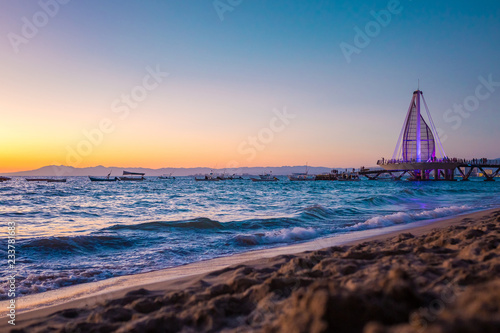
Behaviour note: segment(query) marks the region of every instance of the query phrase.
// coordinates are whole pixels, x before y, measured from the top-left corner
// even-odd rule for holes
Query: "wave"
[[[346,228],[346,229],[351,231],[391,226],[392,225],[414,222],[420,220],[433,219],[453,215],[462,213],[471,209],[471,207],[463,205],[459,206],[442,207],[427,211],[417,212],[412,213],[402,212],[395,213],[387,215],[373,217],[365,221]]]
[[[334,211],[330,209],[324,207],[320,205],[314,205],[302,209],[301,216],[307,218],[321,219],[325,219],[332,216],[334,213]]]
[[[242,246],[250,246],[267,244],[286,243],[311,239],[316,237],[320,234],[312,228],[295,227],[291,229],[283,229],[261,233],[252,234],[248,235],[238,235],[234,237],[236,244]]]
[[[84,283],[93,282],[110,278],[116,275],[113,272],[100,269],[92,269],[63,272],[47,272],[39,275],[35,274],[30,274],[26,276],[18,275],[16,277],[16,291],[19,296],[24,296],[61,288],[62,287]],[[8,299],[7,294],[9,288],[7,283],[2,283],[0,286],[0,301]]]
[[[339,216],[343,217],[356,216],[361,213],[363,213],[363,209],[359,209],[352,207],[341,207],[330,209],[320,205],[313,205],[301,209],[296,212],[295,216],[290,216],[262,218],[221,222],[204,217],[186,220],[174,221],[156,221],[133,224],[116,224],[101,230],[105,231],[108,230],[118,231],[123,230],[146,231],[164,231],[170,229],[177,228],[215,230],[219,229],[230,230],[239,230],[272,229],[281,228],[283,229],[301,226],[308,226],[312,223],[318,221],[328,221],[333,220]]]
[[[127,248],[135,245],[135,243],[125,237],[109,236],[85,235],[87,236],[67,236],[40,238],[22,241],[21,244],[23,250],[29,250],[31,249],[39,253],[47,252],[52,254],[61,252],[72,253],[86,253],[99,251],[105,249],[118,249]]]
[[[370,197],[362,198],[358,199],[354,201],[356,204],[366,204],[372,206],[379,206],[389,204],[395,204],[400,203],[404,201],[403,197],[392,195],[375,195]]]
[[[209,218],[202,217],[189,220],[179,221],[161,221],[147,222],[138,224],[126,225],[114,225],[103,230],[132,230],[155,231],[160,231],[164,229],[171,228],[180,228],[203,229],[214,229],[223,228],[223,226],[220,222],[209,219]]]

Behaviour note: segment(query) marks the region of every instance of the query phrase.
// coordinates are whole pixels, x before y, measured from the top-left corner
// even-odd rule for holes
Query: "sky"
[[[46,165],[148,167],[213,167],[304,165],[334,167],[373,166],[379,158],[392,156],[414,89],[422,90],[448,156],[466,158],[479,157],[500,158],[500,109],[500,2],[492,0],[478,1],[385,1],[201,0],[179,1],[18,0],[0,2],[0,173],[35,169]]]

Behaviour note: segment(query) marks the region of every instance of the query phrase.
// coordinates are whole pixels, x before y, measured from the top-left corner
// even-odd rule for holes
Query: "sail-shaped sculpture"
[[[402,141],[402,158],[406,161],[415,161],[419,162],[432,160],[435,156],[435,146],[434,137],[430,128],[426,123],[422,116],[418,114],[416,105],[413,105],[405,125],[405,129]],[[420,135],[418,135],[418,129],[420,126]],[[420,117],[420,124],[418,124],[418,117]]]
[[[436,143],[434,134],[435,128],[426,105],[430,126],[426,122],[422,116],[420,110],[420,96],[423,100],[423,96],[422,91],[418,90],[414,92],[408,111],[393,157],[394,160],[400,160],[404,162],[429,162],[435,160],[436,156]],[[443,157],[445,156],[444,151],[438,137],[436,137],[438,146]]]

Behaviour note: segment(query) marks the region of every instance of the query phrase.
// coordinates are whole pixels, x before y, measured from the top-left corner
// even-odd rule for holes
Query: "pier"
[[[411,180],[417,180],[421,181],[430,180],[441,180],[454,181],[458,170],[462,181],[468,181],[474,170],[481,172],[481,176],[486,181],[493,181],[500,173],[500,162],[496,161],[489,161],[485,159],[475,159],[471,160],[459,159],[452,159],[449,161],[440,161],[417,163],[398,161],[386,161],[380,160],[376,163],[383,168],[375,170],[361,169],[359,174],[371,180],[376,180],[383,175],[389,175],[395,180],[400,180],[405,174],[409,175]],[[486,171],[491,169],[491,173]]]
[[[462,181],[467,181],[475,170],[481,172],[486,181],[493,181],[500,172],[500,160],[489,161],[485,158],[467,160],[447,157],[438,135],[422,91],[416,90],[413,95],[392,159],[382,159],[376,162],[382,169],[372,170],[361,168],[359,174],[371,180],[379,179],[383,175],[390,175],[392,179],[399,180],[405,175],[409,175],[409,180],[420,181],[435,180],[456,181],[456,170],[461,175]],[[422,101],[427,114],[428,124],[424,119],[421,112]],[[441,157],[437,157],[436,150],[438,150]]]

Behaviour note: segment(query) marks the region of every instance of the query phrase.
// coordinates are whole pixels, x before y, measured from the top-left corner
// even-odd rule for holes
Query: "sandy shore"
[[[249,252],[150,273],[122,277],[62,289],[18,299],[18,313],[14,332],[245,332],[249,331],[277,332],[459,332],[500,332],[500,260],[498,247],[500,243],[500,208],[451,218],[360,232],[274,249]],[[0,331],[5,332],[13,328],[4,317],[0,323]],[[1,301],[0,306],[5,309],[6,303]]]

